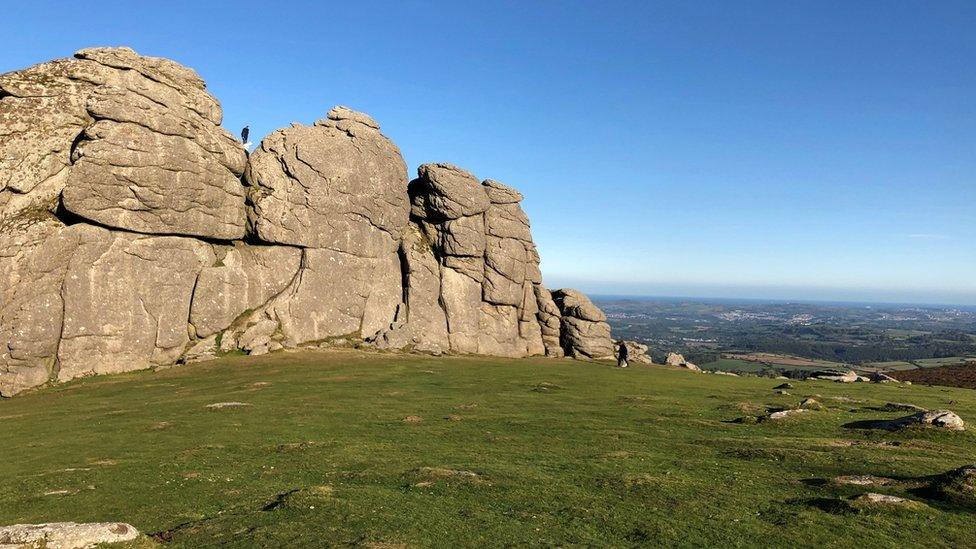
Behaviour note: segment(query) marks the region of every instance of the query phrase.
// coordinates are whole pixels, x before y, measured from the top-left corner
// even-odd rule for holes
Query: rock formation
[[[684,368],[694,371],[701,372],[701,368],[685,359],[681,354],[671,352],[667,355],[665,363],[666,365]]]
[[[652,358],[647,354],[648,346],[635,341],[627,340],[618,340],[614,342],[614,347],[618,349],[620,344],[624,344],[628,352],[628,361],[643,364],[653,364]]]
[[[581,292],[545,289],[521,193],[497,181],[483,180],[452,164],[424,164],[411,182],[400,152],[370,116],[339,106],[311,126],[295,125],[271,133],[251,155],[221,126],[222,110],[197,73],[170,60],[142,56],[127,48],[95,48],[0,77],[0,395],[6,396],[53,381],[202,360],[238,349],[253,354],[338,340],[361,341],[383,348],[520,357],[536,355],[602,358],[614,355],[607,318]]]
[[[610,335],[610,328],[604,313],[591,302],[587,296],[575,290],[563,289],[552,292],[553,300],[561,316],[561,342],[566,354],[575,358],[613,358],[615,350]]]

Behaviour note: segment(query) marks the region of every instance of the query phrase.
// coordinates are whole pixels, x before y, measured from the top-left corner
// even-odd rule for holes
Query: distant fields
[[[802,372],[809,372],[827,369],[846,369],[850,367],[841,363],[831,362],[786,355],[779,355],[772,353],[725,353],[718,360],[701,365],[704,369],[712,371],[722,371],[756,373],[774,370],[786,370]]]
[[[718,360],[699,365],[704,369],[711,371],[725,371],[743,373],[754,373],[769,372],[774,370],[781,371],[810,372],[820,370],[846,370],[853,369],[861,372],[884,371],[904,371],[922,368],[933,368],[947,366],[959,366],[976,368],[976,357],[967,357],[963,356],[942,358],[920,359],[910,361],[896,361],[876,362],[859,365],[853,365],[771,353],[725,353]]]

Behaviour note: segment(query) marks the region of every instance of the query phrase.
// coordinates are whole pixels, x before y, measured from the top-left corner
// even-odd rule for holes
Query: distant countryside
[[[655,361],[662,361],[668,352],[678,352],[704,369],[741,373],[778,374],[799,378],[819,370],[856,368],[860,371],[899,372],[895,377],[939,384],[976,386],[976,308],[968,307],[845,303],[781,303],[757,301],[599,296],[593,300],[606,312],[615,336],[648,344]],[[937,368],[929,373],[914,370]]]

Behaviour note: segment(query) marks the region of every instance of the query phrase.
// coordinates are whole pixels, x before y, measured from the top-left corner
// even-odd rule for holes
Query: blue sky
[[[411,172],[422,162],[449,161],[523,190],[549,286],[573,285],[594,292],[813,299],[853,299],[976,304],[976,3],[966,0],[858,2],[803,1],[739,2],[236,2],[29,2],[5,11],[0,23],[0,71],[12,70],[95,45],[130,45],[141,53],[169,57],[198,70],[225,108],[225,124],[235,133],[247,122],[255,139],[294,121],[311,123],[337,103],[371,113],[401,148]]]

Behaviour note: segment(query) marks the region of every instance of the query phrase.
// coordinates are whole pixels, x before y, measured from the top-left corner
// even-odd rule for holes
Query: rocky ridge
[[[535,355],[604,358],[615,352],[604,314],[579,291],[546,289],[520,192],[447,163],[423,164],[411,182],[399,150],[370,116],[339,106],[310,126],[296,124],[269,134],[251,155],[222,126],[221,106],[194,71],[163,58],[142,56],[127,48],[90,48],[63,59],[0,75],[0,330],[0,395],[8,396],[45,383],[207,359],[236,349],[252,354],[344,340],[383,348],[519,357]]]

